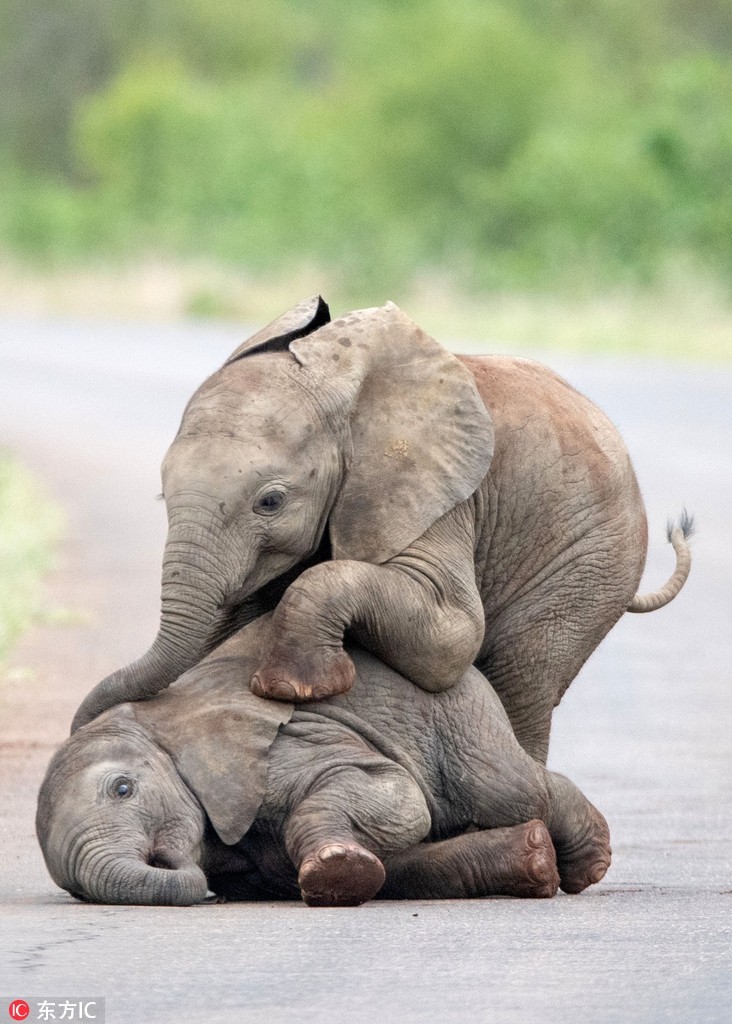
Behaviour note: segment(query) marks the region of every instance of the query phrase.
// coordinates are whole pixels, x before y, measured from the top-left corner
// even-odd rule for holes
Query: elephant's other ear
[[[304,337],[330,321],[329,307],[321,296],[317,295],[303,301],[283,314],[277,319],[262,329],[237,348],[226,361],[227,365],[258,350],[279,351],[286,350],[290,342],[298,338]]]
[[[293,704],[262,699],[251,693],[246,684],[248,676],[241,658],[226,658],[207,661],[189,672],[171,687],[150,700],[131,705],[136,719],[171,757],[182,779],[197,797],[222,841],[230,845],[238,842],[254,821],[266,792],[269,751],[281,725],[289,721],[293,711]]]
[[[334,558],[382,563],[406,548],[443,515],[474,492],[488,471],[493,451],[493,422],[468,368],[431,338],[391,302],[381,308],[360,311],[332,322],[312,336],[292,343],[289,348],[304,367],[320,378],[323,391],[338,392],[348,398],[341,405],[349,415],[353,457],[330,516],[329,526]]]

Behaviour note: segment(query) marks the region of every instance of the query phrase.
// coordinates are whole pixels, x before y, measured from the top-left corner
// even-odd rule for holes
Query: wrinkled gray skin
[[[625,610],[649,610],[673,598],[686,577],[681,566],[664,590],[643,605],[634,596],[646,558],[646,516],[628,455],[615,429],[600,411],[543,365],[505,356],[455,357],[441,348],[393,305],[357,312],[329,324],[327,306],[317,298],[295,308],[240,347],[192,397],[161,469],[169,526],[162,571],[162,609],[159,633],[147,654],[101,682],[83,702],[74,720],[74,730],[118,702],[147,698],[165,687],[246,622],[277,604],[275,638],[251,677],[255,694],[300,702],[343,692],[353,683],[353,664],[342,648],[345,632],[428,692],[450,687],[472,662],[492,680],[524,749],[545,762],[552,710],[586,659]],[[688,556],[679,532],[677,553]]]
[[[208,888],[231,899],[303,898],[313,906],[358,905],[378,893],[391,898],[451,898],[502,895],[548,897],[558,888],[575,893],[603,877],[610,860],[609,834],[603,817],[565,777],[546,771],[519,746],[500,702],[487,681],[472,667],[451,689],[434,695],[423,691],[361,649],[350,648],[359,683],[345,695],[299,706],[261,699],[241,685],[242,675],[253,671],[267,645],[268,620],[260,618],[164,692],[149,701],[117,706],[71,736],[53,758],[40,792],[36,828],[50,873],[58,884],[79,898],[100,902],[186,905],[202,901]]]

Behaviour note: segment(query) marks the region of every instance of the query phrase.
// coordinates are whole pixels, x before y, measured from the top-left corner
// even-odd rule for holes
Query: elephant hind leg
[[[521,825],[472,832],[436,843],[422,843],[389,856],[386,861],[386,881],[379,894],[379,898],[394,899],[450,899],[507,896],[529,898],[549,898],[556,894],[559,884],[555,854],[549,833],[543,822],[534,819]]]
[[[567,572],[547,579],[490,620],[476,665],[487,677],[500,698],[519,743],[537,762],[546,763],[553,710],[586,661],[625,610],[628,595],[634,584],[634,577],[623,587],[616,587],[612,593],[598,584],[594,589]]]
[[[608,825],[604,817],[569,779],[556,773],[546,772],[546,781],[550,802],[548,819],[550,833],[556,849],[561,888],[564,892],[574,894],[602,880],[610,865],[612,852]]]

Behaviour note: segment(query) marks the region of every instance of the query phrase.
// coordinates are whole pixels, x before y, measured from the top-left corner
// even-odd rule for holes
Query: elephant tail
[[[656,591],[643,595],[636,594],[627,607],[630,612],[641,613],[654,611],[666,605],[677,596],[687,580],[691,565],[691,552],[687,541],[694,531],[694,518],[684,508],[677,524],[670,520],[667,525],[667,536],[676,553],[676,569],[663,587]]]

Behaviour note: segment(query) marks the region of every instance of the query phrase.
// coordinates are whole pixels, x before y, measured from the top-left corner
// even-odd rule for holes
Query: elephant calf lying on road
[[[391,898],[449,898],[500,895],[547,897],[560,887],[573,894],[602,878],[610,862],[609,834],[604,818],[566,778],[546,770],[520,748],[498,696],[474,667],[451,690],[428,694],[360,648],[351,651],[361,684],[342,696],[296,706],[257,698],[241,684],[268,642],[269,620],[255,620],[170,688],[147,702],[116,706],[73,734],[53,757],[40,792],[36,830],[53,880],[79,898],[100,902],[189,905],[203,900],[208,888],[230,899],[293,898],[300,891],[307,904],[323,906],[357,905],[380,893]]]

